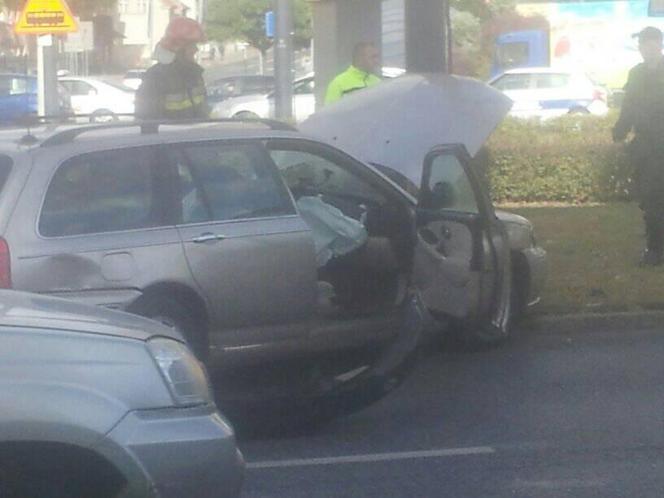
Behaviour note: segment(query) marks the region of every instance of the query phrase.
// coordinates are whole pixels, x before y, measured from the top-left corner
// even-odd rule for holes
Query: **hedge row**
[[[613,144],[611,140],[611,130],[616,118],[615,113],[603,118],[591,116],[567,116],[543,122],[518,120],[510,118],[504,121],[491,137],[484,155],[479,156],[481,166],[489,182],[495,202],[569,202],[574,203],[625,200],[631,197],[632,182],[631,177],[632,167],[621,144]]]

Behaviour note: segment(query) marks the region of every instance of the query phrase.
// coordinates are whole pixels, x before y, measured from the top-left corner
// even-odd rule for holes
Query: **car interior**
[[[314,153],[294,145],[271,143],[268,148],[296,202],[301,215],[311,228],[315,241],[319,266],[318,273],[319,309],[322,314],[336,316],[353,316],[376,313],[401,301],[407,284],[406,276],[410,270],[412,255],[412,220],[407,207],[372,184],[371,179],[363,177],[359,170],[352,171],[352,162],[331,150],[323,156],[319,149]]]

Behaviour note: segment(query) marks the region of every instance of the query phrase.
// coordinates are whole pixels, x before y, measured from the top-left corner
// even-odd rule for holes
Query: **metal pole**
[[[38,48],[38,111],[40,116],[51,116],[59,114],[59,101],[57,88],[58,84],[57,71],[57,43],[52,35],[38,36],[37,42]]]
[[[405,0],[405,23],[406,69],[410,72],[449,72],[447,28],[448,24],[449,8],[448,2],[441,0]]]
[[[198,20],[200,24],[204,24],[206,18],[207,10],[207,0],[198,0]]]
[[[154,22],[155,12],[155,0],[149,0],[148,5],[147,27],[149,43],[149,49],[151,54],[154,49],[155,45],[155,40],[154,42],[155,37],[154,28],[155,20]]]
[[[275,100],[275,112],[277,119],[285,120],[289,120],[293,117],[292,102],[293,65],[292,42],[292,31],[293,27],[291,7],[291,0],[275,0],[275,32],[274,55],[274,70],[276,83]]]

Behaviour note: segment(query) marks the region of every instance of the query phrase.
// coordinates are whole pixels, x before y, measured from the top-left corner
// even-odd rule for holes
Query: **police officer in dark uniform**
[[[635,136],[628,146],[628,150],[635,165],[635,180],[641,208],[643,212],[646,232],[646,247],[641,260],[642,265],[661,265],[664,246],[664,58],[662,54],[663,40],[662,32],[654,27],[646,27],[636,35],[643,61],[630,71],[627,82],[620,116],[613,130],[613,139],[617,142],[625,140],[631,130]]]
[[[136,117],[143,119],[202,119],[209,117],[209,109],[207,103],[207,94],[203,77],[203,68],[196,63],[195,58],[198,43],[204,42],[206,38],[202,27],[197,21],[183,17],[176,17],[169,23],[164,36],[157,45],[155,52],[157,63],[146,72],[141,85],[136,93],[135,108]]]

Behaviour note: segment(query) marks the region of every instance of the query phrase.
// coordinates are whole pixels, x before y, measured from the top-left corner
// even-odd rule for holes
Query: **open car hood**
[[[473,157],[509,111],[513,102],[499,91],[478,80],[442,74],[409,74],[351,94],[341,100],[322,109],[300,124],[300,130],[334,145],[363,161],[387,166],[399,172],[419,186],[424,158],[432,147],[442,144],[462,144]]]

